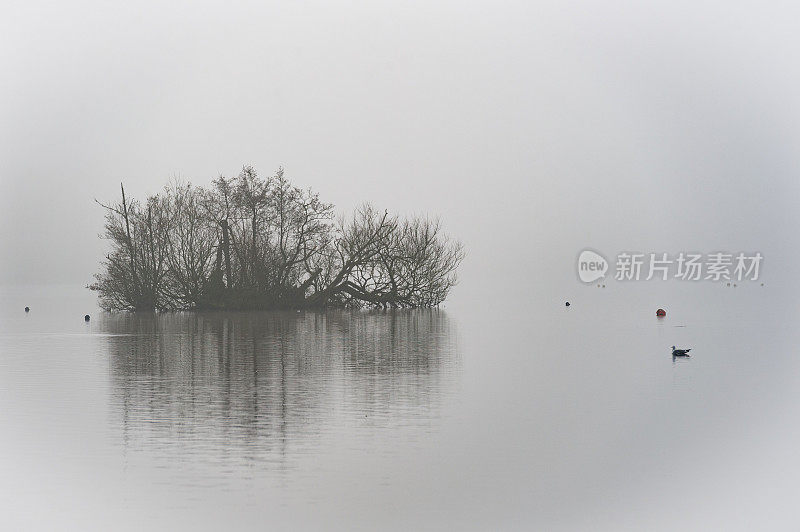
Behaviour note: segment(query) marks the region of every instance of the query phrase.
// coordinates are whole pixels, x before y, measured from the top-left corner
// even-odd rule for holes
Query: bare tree
[[[397,227],[397,219],[386,212],[381,214],[368,204],[364,204],[359,208],[351,219],[340,218],[337,229],[337,235],[332,243],[331,258],[328,262],[332,270],[327,273],[328,283],[319,291],[310,296],[306,303],[310,306],[324,306],[330,304],[343,304],[353,296],[353,278],[373,261],[381,248],[389,242]]]
[[[176,182],[169,185],[164,192],[165,200],[164,205],[168,219],[166,238],[168,249],[167,259],[169,270],[169,293],[173,299],[187,307],[195,306],[201,301],[211,279],[215,265],[213,258],[217,251],[222,249],[218,244],[218,233],[215,221],[206,216],[202,206],[204,199],[203,191],[186,183]],[[219,269],[220,265],[218,260],[215,268]]]
[[[340,306],[371,306],[385,308],[435,306],[442,302],[456,282],[456,269],[464,257],[463,247],[443,234],[440,221],[423,218],[404,220],[364,203],[351,217],[333,220],[333,206],[320,200],[316,193],[293,186],[280,167],[275,175],[263,179],[247,165],[235,179],[219,176],[208,190],[173,180],[160,194],[148,198],[144,205],[128,200],[122,187],[122,202],[103,206],[106,210],[105,238],[111,240],[112,248],[91,288],[98,291],[104,308],[130,310],[158,310],[200,308],[286,308]]]
[[[310,190],[303,190],[291,185],[280,168],[275,177],[272,191],[274,215],[276,228],[274,245],[271,256],[274,265],[273,288],[290,299],[304,299],[306,290],[314,281],[320,270],[310,266],[312,258],[325,250],[331,243],[331,230],[333,215],[333,206],[321,201],[318,195]]]
[[[175,306],[165,291],[164,281],[167,274],[167,245],[166,233],[169,223],[163,198],[156,196],[149,198],[143,208],[137,201],[127,201],[122,185],[122,203],[107,205],[101,204],[106,210],[106,221],[104,237],[112,241],[112,250],[104,260],[105,271],[95,276],[97,281],[89,287],[100,292],[101,305],[110,309],[141,310],[160,310]]]

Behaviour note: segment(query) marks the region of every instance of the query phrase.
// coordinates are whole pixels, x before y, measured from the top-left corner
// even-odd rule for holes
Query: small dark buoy
[[[90,314],[89,316],[88,314],[84,316],[84,320],[87,322],[90,321]]]
[[[567,301],[565,304],[565,306],[569,307],[570,305],[571,304]]]
[[[30,310],[30,308],[26,306],[24,310],[27,314]]]
[[[658,317],[662,317],[666,316],[666,311],[663,309],[659,308],[656,312],[656,314]]]

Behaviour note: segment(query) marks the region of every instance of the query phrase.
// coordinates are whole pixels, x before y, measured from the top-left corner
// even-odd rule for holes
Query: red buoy
[[[666,316],[666,311],[663,309],[659,308],[656,312],[656,314],[658,317],[662,317]]]

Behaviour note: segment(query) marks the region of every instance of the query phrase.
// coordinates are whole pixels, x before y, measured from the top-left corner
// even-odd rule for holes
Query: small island
[[[313,190],[296,187],[285,177],[282,167],[269,177],[262,177],[248,165],[234,178],[220,176],[208,188],[177,181],[142,202],[127,198],[121,184],[121,198],[117,203],[99,204],[107,210],[104,236],[112,246],[90,288],[98,292],[101,307],[107,310],[147,311],[245,309],[401,308],[434,307],[443,302],[456,282],[456,270],[464,256],[463,246],[443,233],[440,220],[423,217],[401,218],[364,203],[350,217],[335,217],[333,205],[323,202]]]

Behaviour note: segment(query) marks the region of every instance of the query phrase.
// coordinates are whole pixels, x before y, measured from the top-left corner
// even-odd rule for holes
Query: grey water
[[[795,503],[800,411],[798,334],[787,306],[775,306],[776,290],[750,285],[732,289],[710,284],[674,289],[670,298],[639,286],[580,287],[566,309],[563,300],[540,300],[534,304],[463,297],[443,309],[403,311],[265,312],[138,314],[99,312],[92,294],[81,287],[15,287],[1,289],[0,327],[0,528],[7,530],[254,530],[633,530],[794,528],[800,520]],[[692,358],[672,359],[669,347],[692,347]],[[667,318],[655,318],[657,306],[667,306]]]

